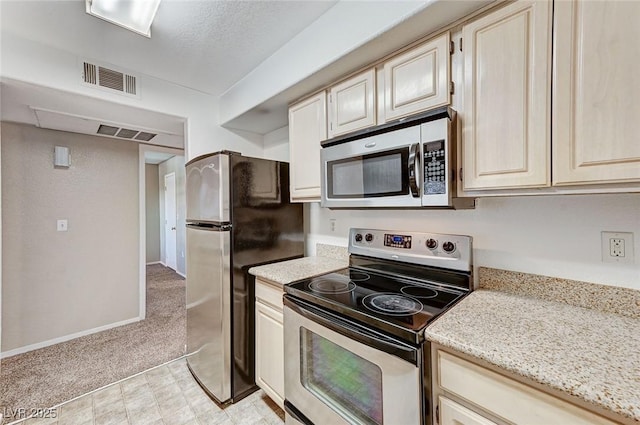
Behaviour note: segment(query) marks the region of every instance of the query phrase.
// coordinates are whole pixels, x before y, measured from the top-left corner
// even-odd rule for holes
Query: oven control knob
[[[373,239],[373,235],[369,233],[365,235],[365,239],[367,242],[371,242]]]
[[[355,236],[355,241],[357,242],[361,242],[363,237],[362,238],[362,234],[358,233]]]
[[[442,248],[445,252],[450,253],[454,252],[456,248],[454,243],[448,241],[444,243],[443,242]]]
[[[437,240],[430,238],[431,239],[427,239],[426,244],[427,248],[431,249],[435,249],[436,248],[438,244]]]

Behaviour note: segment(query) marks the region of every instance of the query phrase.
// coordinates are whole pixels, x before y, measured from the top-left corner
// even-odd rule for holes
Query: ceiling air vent
[[[131,139],[138,134],[139,131],[135,130],[128,129],[122,128],[116,135],[116,137]]]
[[[104,125],[100,125],[97,132],[99,134],[111,136],[115,136],[119,129],[119,128],[111,126]]]
[[[97,134],[125,139],[134,139],[140,141],[149,141],[154,138],[157,134],[132,129],[122,128],[101,124],[97,130]]]
[[[83,83],[93,87],[106,89],[111,92],[117,92],[121,94],[138,97],[137,77],[128,73],[120,71],[111,66],[105,66],[83,60]]]
[[[155,137],[157,135],[155,134],[146,132],[142,132],[142,130],[135,138],[136,140],[145,141],[149,141]]]

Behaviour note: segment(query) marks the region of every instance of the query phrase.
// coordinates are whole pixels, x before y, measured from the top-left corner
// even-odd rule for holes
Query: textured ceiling
[[[236,1],[162,0],[151,30],[151,40],[86,14],[83,0],[67,1],[12,1],[0,0],[2,31],[16,34],[21,37],[72,52],[78,55],[99,60],[218,96],[239,80],[290,39],[334,5],[336,1]]]

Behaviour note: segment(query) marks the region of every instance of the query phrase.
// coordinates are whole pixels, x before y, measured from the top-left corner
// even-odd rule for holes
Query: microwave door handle
[[[409,185],[412,197],[419,197],[418,176],[419,168],[418,163],[420,159],[419,151],[420,143],[415,143],[410,146],[409,151],[408,165]]]

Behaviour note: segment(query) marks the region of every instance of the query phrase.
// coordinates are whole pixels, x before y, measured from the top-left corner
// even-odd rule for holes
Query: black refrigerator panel
[[[290,204],[289,185],[289,163],[232,155],[230,159],[231,185],[231,197],[233,292],[232,308],[233,383],[233,398],[234,402],[256,390],[254,369],[255,355],[254,340],[255,305],[254,278],[247,272],[253,266],[302,257],[304,252],[303,216],[302,204]]]

